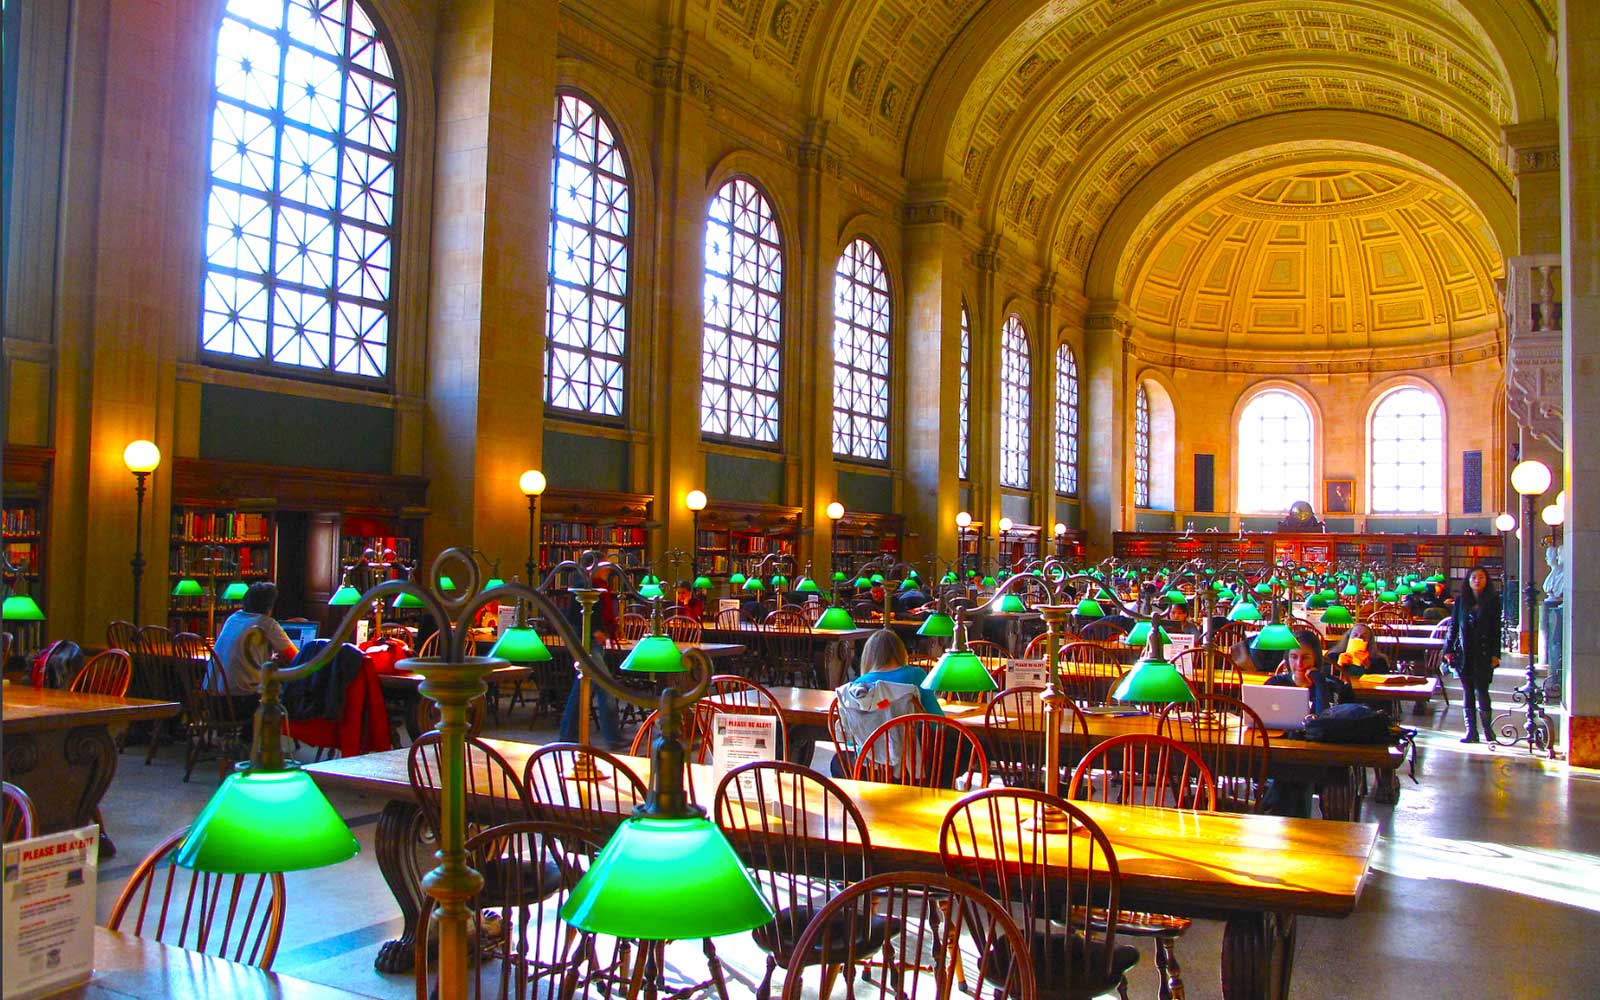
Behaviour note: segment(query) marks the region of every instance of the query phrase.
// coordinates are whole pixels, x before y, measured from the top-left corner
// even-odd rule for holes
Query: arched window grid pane
[[[1001,350],[1001,486],[1025,490],[1030,486],[1031,362],[1027,333],[1018,316],[1012,313],[1002,327]]]
[[[1299,500],[1312,501],[1313,438],[1311,414],[1305,403],[1291,393],[1279,390],[1269,390],[1256,395],[1240,415],[1237,464],[1240,480],[1239,509],[1246,513],[1275,513],[1287,511],[1290,505]]]
[[[780,234],[771,204],[755,184],[737,177],[723,185],[711,202],[706,228],[703,321],[701,428],[704,435],[766,444],[776,443],[779,435],[783,258]]]
[[[552,158],[551,220],[549,233],[545,387],[545,403],[554,408],[612,421],[622,419],[625,401],[630,253],[631,190],[625,159],[612,127],[595,105],[575,93],[562,93],[557,100]]]
[[[1068,345],[1063,344],[1058,348],[1056,360],[1056,405],[1055,438],[1056,487],[1058,493],[1069,496],[1077,496],[1078,490],[1079,379],[1075,356]]]
[[[372,386],[388,380],[398,164],[401,146],[398,90],[384,39],[357,0],[293,0],[289,3],[232,1],[223,12],[218,29],[210,135],[200,347],[208,362]]]
[[[1436,397],[1421,388],[1407,387],[1392,391],[1384,396],[1373,413],[1369,444],[1371,491],[1371,509],[1373,513],[1442,513],[1444,508],[1444,441],[1443,412]]]
[[[1142,384],[1137,387],[1135,398],[1134,470],[1135,474],[1135,507],[1148,508],[1151,504],[1151,431],[1150,406],[1146,390]]]
[[[858,237],[837,260],[834,293],[834,398],[833,447],[836,455],[878,462],[888,461],[890,338],[891,312],[887,276],[879,252],[866,240]]]
[[[971,360],[971,330],[968,310],[964,300],[961,307],[960,323],[958,421],[958,477],[963,480],[969,479]]]

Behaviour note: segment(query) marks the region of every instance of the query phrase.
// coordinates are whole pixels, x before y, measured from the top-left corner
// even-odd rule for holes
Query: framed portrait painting
[[[1350,479],[1324,479],[1324,514],[1354,514],[1354,481]]]

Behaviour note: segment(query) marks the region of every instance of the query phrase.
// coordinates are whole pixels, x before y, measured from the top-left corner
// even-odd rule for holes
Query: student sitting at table
[[[910,665],[908,652],[898,635],[890,629],[879,629],[866,640],[860,658],[861,673],[856,680],[847,682],[835,690],[841,721],[854,743],[861,744],[882,724],[903,715],[922,713],[940,716],[944,714],[936,693],[919,687],[928,674],[922,667]],[[835,777],[849,777],[848,768],[854,762],[845,760],[842,750],[834,758],[832,769]]]
[[[253,696],[259,694],[261,679],[260,660],[263,640],[273,657],[286,665],[294,660],[298,650],[271,614],[277,595],[276,584],[264,581],[251,584],[243,598],[240,608],[226,619],[215,639],[213,665],[221,670],[222,692],[235,696]],[[260,639],[252,640],[248,637],[252,630],[260,634]],[[208,686],[213,685],[217,679],[208,675]]]
[[[1312,714],[1319,714],[1348,695],[1350,691],[1349,685],[1322,669],[1322,650],[1320,637],[1312,630],[1300,629],[1293,632],[1301,645],[1286,652],[1281,670],[1266,681],[1267,685],[1284,686],[1295,686],[1309,689]]]
[[[1326,658],[1328,671],[1336,676],[1341,674],[1348,680],[1368,673],[1387,674],[1391,672],[1389,661],[1375,648],[1375,638],[1369,625],[1357,624],[1347,631],[1329,651]]]
[[[676,584],[675,593],[675,603],[682,609],[680,613],[697,621],[704,621],[706,604],[703,592],[692,589],[688,581],[681,580]]]

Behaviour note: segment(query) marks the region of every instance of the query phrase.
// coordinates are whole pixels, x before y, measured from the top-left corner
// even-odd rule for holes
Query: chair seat
[[[1068,984],[1055,981],[1061,973],[1067,967],[1089,968],[1098,966],[1103,960],[1104,943],[1088,944],[1081,934],[1073,933],[1069,938],[1059,933],[1051,934],[1035,931],[1030,949],[1039,995],[1054,1000],[1087,1000],[1101,995],[1117,987],[1128,970],[1139,962],[1139,950],[1133,946],[1117,945],[1113,948],[1109,976],[1103,981],[1087,981]],[[1003,942],[996,942],[993,960],[985,967],[984,978],[995,985],[1005,985],[1010,969],[1010,957]],[[1071,956],[1066,953],[1070,939]]]
[[[899,930],[899,921],[885,916],[873,916],[865,927],[858,926],[854,939],[846,941],[838,931],[849,925],[850,913],[841,912],[835,915],[831,928],[835,933],[820,935],[809,955],[801,956],[800,967],[827,964],[837,964],[882,950],[889,936]],[[818,911],[825,905],[824,901],[813,904],[804,904],[779,910],[774,921],[753,930],[752,936],[757,946],[770,953],[780,967],[788,969],[794,961],[793,951],[801,935]],[[822,939],[826,939],[826,949]]]
[[[1120,912],[1116,933],[1139,937],[1177,937],[1186,932],[1193,922],[1188,918],[1165,914],[1125,910]],[[1106,912],[1100,908],[1094,908],[1088,915],[1089,925],[1096,929],[1104,929],[1106,921]],[[1081,909],[1075,909],[1075,914],[1081,914]]]

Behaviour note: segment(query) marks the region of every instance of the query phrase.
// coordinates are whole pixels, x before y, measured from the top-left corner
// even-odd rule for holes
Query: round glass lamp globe
[[[997,524],[998,529],[1002,532],[1010,532],[1014,526],[1013,520],[1008,517],[1002,517]]]
[[[696,489],[688,492],[685,497],[685,506],[692,512],[696,512],[704,510],[707,505],[708,501],[707,495],[701,490]]]
[[[1541,513],[1541,518],[1545,524],[1553,527],[1563,525],[1565,517],[1563,509],[1558,505],[1552,504],[1545,507]]]
[[[1565,510],[1565,501],[1566,495],[1564,489],[1557,493],[1555,501],[1555,505]]]
[[[842,503],[835,501],[829,503],[826,508],[826,513],[829,518],[833,520],[841,519],[845,513],[845,509]]]
[[[965,529],[969,527],[972,523],[972,516],[967,511],[961,511],[956,515],[955,522],[958,528]]]
[[[159,448],[150,440],[140,439],[129,443],[124,449],[123,460],[129,471],[135,473],[151,473],[160,465],[161,455]]]
[[[1494,525],[1497,530],[1503,532],[1513,531],[1517,526],[1517,520],[1511,513],[1501,513],[1495,518]]]
[[[1545,464],[1537,460],[1525,460],[1517,464],[1512,470],[1511,480],[1514,490],[1521,495],[1538,495],[1544,493],[1551,484],[1551,472]]]
[[[1066,533],[1067,529],[1066,525],[1061,522],[1056,522],[1053,526],[1053,533],[1058,536],[1062,536]]]
[[[547,486],[547,479],[541,471],[529,469],[523,472],[519,478],[519,488],[524,495],[530,497],[542,495]]]

